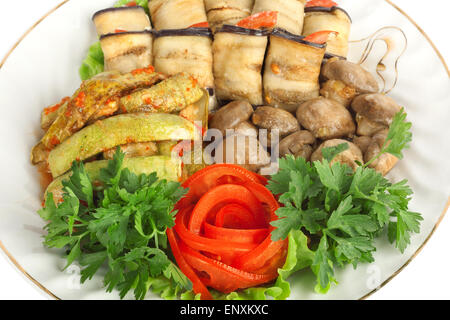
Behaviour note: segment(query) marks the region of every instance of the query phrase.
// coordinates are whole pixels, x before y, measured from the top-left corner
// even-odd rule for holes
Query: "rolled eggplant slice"
[[[193,140],[195,136],[194,133],[194,126],[191,122],[176,115],[162,114],[137,113],[139,114],[133,114],[119,115],[98,121],[73,135],[50,152],[48,159],[49,168],[53,177],[57,177],[69,170],[72,162],[76,160],[82,161],[111,148],[129,143],[134,143],[154,141],[175,140]]]
[[[179,112],[188,106],[198,101],[203,97],[204,93],[197,80],[186,73],[180,73],[163,81],[149,88],[139,90],[131,94],[120,99],[121,111],[126,113],[141,112],[166,113],[172,113]]]
[[[203,0],[149,0],[149,9],[154,28],[157,30],[172,29],[183,29],[199,23],[206,22],[207,18],[204,5]]]
[[[319,31],[328,30],[338,32],[337,36],[330,39],[327,43],[327,53],[341,57],[347,57],[348,51],[348,44],[351,27],[351,19],[347,12],[341,8],[335,6],[330,8],[324,7],[313,7],[305,8],[305,13],[303,29],[303,35],[309,35]]]
[[[334,37],[330,38],[327,44],[327,48],[326,57],[332,57],[334,56],[342,58],[346,58],[348,53],[348,43],[352,22],[350,17],[346,11],[339,7],[334,6],[332,7],[309,7],[305,8],[305,15],[302,35],[308,35],[320,31],[327,30],[336,31],[338,34]]]
[[[153,45],[154,63],[156,71],[172,76],[184,71],[194,77],[202,88],[214,88],[213,66],[212,45],[212,34],[210,30],[206,28],[189,28],[187,29],[166,30],[157,34]]]
[[[181,160],[167,156],[153,156],[149,157],[124,158],[123,167],[138,175],[143,174],[149,174],[156,172],[159,179],[164,179],[170,181],[179,181],[182,173],[182,165]],[[62,200],[63,192],[63,186],[62,181],[67,180],[72,173],[68,172],[52,181],[52,183],[47,187],[46,194],[52,193],[54,202],[57,204]],[[101,168],[107,168],[108,160],[101,160],[87,163],[84,164],[85,170],[91,181],[95,183],[99,182]]]
[[[265,63],[265,67],[263,80],[265,96],[265,102],[269,105],[282,108],[290,112],[295,112],[298,105],[305,101],[318,97],[320,88],[319,79],[320,72],[326,46],[303,41],[301,36],[294,35],[282,30],[275,29],[270,37],[270,43]]]
[[[109,8],[99,11],[93,15],[93,23],[95,24],[98,36],[125,31],[129,32],[138,31],[151,30],[151,25],[150,20],[144,9],[139,6]]]
[[[204,0],[209,24],[211,28],[214,32],[219,29],[225,24],[234,25],[241,20],[251,14],[254,4],[254,0]]]
[[[255,3],[252,14],[254,14],[265,11],[278,11],[278,17],[276,27],[283,29],[291,33],[298,35],[302,34],[304,15],[304,0],[255,0]]]
[[[153,59],[152,54],[152,49],[153,35],[147,31],[141,32],[124,32],[104,35],[100,39],[101,46],[104,54],[105,67],[105,71],[115,70],[124,73],[130,72],[133,70],[147,67],[152,64]]]
[[[213,44],[214,72],[216,95],[219,100],[247,100],[253,105],[259,105],[263,104],[262,93],[262,80],[261,73],[268,40],[266,32],[225,25],[215,35],[215,39]]]
[[[81,86],[70,99],[67,108],[64,113],[60,114],[47,131],[39,144],[33,148],[31,159],[33,165],[42,161],[43,151],[50,150],[65,140],[80,129],[94,117],[106,115],[101,110],[107,106],[114,105],[118,108],[118,101],[120,97],[128,94],[137,89],[150,86],[155,83],[160,81],[165,78],[161,74],[155,73],[150,69],[144,69],[137,72],[122,74],[119,72],[105,72],[83,82]]]

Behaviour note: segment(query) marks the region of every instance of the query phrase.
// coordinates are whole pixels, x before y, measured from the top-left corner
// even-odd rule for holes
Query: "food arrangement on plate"
[[[82,266],[81,281],[85,282],[103,269],[106,291],[119,290],[123,299],[132,290],[136,299],[144,299],[149,290],[166,299],[288,299],[290,294],[289,276],[308,267],[317,277],[316,291],[324,294],[336,285],[335,270],[346,265],[373,262],[374,240],[387,233],[390,242],[403,252],[410,242],[411,233],[419,233],[422,216],[407,209],[412,193],[406,181],[392,182],[384,177],[403,157],[402,150],[408,147],[412,137],[404,109],[381,91],[375,77],[360,65],[346,60],[352,20],[348,13],[331,0],[238,1],[166,0],[134,1],[120,0],[114,7],[95,12],[93,19],[100,41],[92,45],[80,69],[82,83],[76,92],[42,111],[41,126],[45,133],[31,153],[31,160],[41,172],[46,190],[40,216],[48,222],[44,246],[67,249],[67,267],[76,261]]]

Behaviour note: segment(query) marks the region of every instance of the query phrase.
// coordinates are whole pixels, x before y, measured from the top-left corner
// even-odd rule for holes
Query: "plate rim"
[[[450,195],[444,208],[444,210],[428,235],[419,247],[407,261],[381,284],[379,286],[357,300],[365,300],[385,286],[402,271],[405,267],[409,265],[416,256],[420,253],[437,229],[446,215],[450,208]],[[0,249],[8,258],[13,265],[27,278],[46,294],[56,300],[63,300],[48,289],[25,270],[8,250],[0,239]],[[443,56],[437,47],[425,31],[404,11],[390,0],[383,0],[390,5],[409,20],[425,38],[430,44],[437,55],[448,75],[450,78],[450,70]],[[49,16],[71,0],[64,0],[39,19],[29,28],[9,50],[1,61],[0,64],[0,70],[3,66],[9,57],[23,40],[43,21]]]

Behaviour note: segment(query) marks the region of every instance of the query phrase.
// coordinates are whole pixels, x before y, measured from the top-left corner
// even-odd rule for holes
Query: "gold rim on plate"
[[[421,251],[439,226],[450,207],[450,195],[447,202],[447,203],[437,222],[427,237],[421,245],[409,259],[396,271],[389,277],[377,288],[360,298],[359,300],[364,300],[382,288],[403,270]],[[450,71],[444,58],[436,46],[431,39],[425,32],[409,15],[396,5],[389,0],[384,0],[393,7],[409,20],[428,41],[438,56],[444,67],[449,77],[450,77]],[[52,298],[58,300],[62,300],[29,274],[17,261],[6,248],[0,239],[0,248],[6,255],[9,259],[11,263],[15,265],[25,276]],[[37,25],[38,25],[50,15],[65,4],[71,0],[65,0],[51,10],[40,19],[31,27],[23,35],[8,52],[0,63],[0,70],[8,58],[17,47],[28,34],[35,29]]]

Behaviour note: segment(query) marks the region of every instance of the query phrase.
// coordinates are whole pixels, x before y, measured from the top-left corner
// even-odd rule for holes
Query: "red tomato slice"
[[[224,240],[228,240],[233,239],[234,242],[247,243],[259,243],[263,241],[269,234],[269,228],[261,229],[235,229],[223,228],[212,225],[208,223],[204,223],[204,233],[205,237],[213,239]]]
[[[275,26],[277,22],[278,11],[264,11],[259,13],[258,13],[245,18],[238,22],[236,25],[240,27],[250,29],[271,28]]]
[[[254,227],[259,223],[255,219],[251,211],[244,206],[237,204],[232,203],[224,206],[217,212],[215,220],[215,226],[219,227],[223,227],[233,229],[248,229]]]
[[[191,232],[186,228],[186,223],[189,218],[190,210],[181,210],[176,217],[176,223],[174,230],[183,241],[189,246],[196,250],[212,253],[218,256],[222,260],[230,263],[239,256],[249,252],[259,245],[256,243],[243,243],[227,240],[210,239]]]
[[[213,165],[197,172],[185,181],[182,186],[189,189],[188,193],[177,203],[176,208],[177,209],[189,206],[193,204],[196,204],[200,197],[213,188],[219,185],[228,183],[243,184],[249,181],[257,183],[261,183],[264,178],[249,171],[237,165],[225,164],[216,164],[218,165]]]
[[[339,33],[335,31],[323,30],[325,31],[314,32],[316,33],[311,34],[304,38],[302,39],[305,41],[311,42],[319,44],[323,44],[327,42],[332,34],[336,35]]]
[[[328,8],[331,7],[339,5],[335,2],[331,0],[310,0],[306,5],[305,7],[326,7]]]
[[[190,231],[196,234],[200,234],[201,229],[203,222],[205,222],[209,212],[216,206],[221,203],[237,203],[251,211],[253,215],[255,222],[261,222],[261,225],[255,225],[255,228],[264,227],[265,213],[261,204],[255,196],[244,186],[232,184],[224,184],[216,187],[207,192],[198,202],[193,211],[190,218],[188,227]],[[264,188],[261,184],[260,186]]]
[[[241,288],[245,288],[259,285],[265,283],[274,279],[273,275],[263,275],[248,273],[229,266],[219,261],[207,257],[192,249],[181,241],[180,241],[179,246],[184,258],[188,264],[201,273],[206,275],[200,279],[207,285],[223,293],[229,293]]]
[[[248,253],[238,257],[234,261],[232,265],[239,269],[247,271],[254,271],[261,268],[281,250],[286,241],[279,241],[273,242],[269,235],[258,247]],[[260,184],[248,183],[244,186],[249,189],[261,202],[267,204],[270,210],[270,214],[271,216],[270,221],[278,220],[275,212],[280,206],[270,191]],[[274,227],[270,226],[269,230],[272,231]]]
[[[167,229],[167,234],[168,238],[171,248],[172,252],[180,270],[189,278],[193,285],[193,289],[196,294],[201,293],[201,300],[211,300],[213,299],[209,291],[183,257],[177,242],[176,236],[172,229]]]

